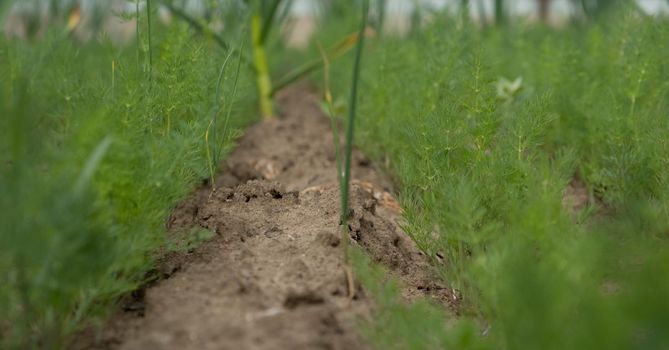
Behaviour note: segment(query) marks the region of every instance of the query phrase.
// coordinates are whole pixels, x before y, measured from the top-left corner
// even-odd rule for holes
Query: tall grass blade
[[[330,85],[330,64],[324,49],[318,42],[318,47],[323,60],[324,68],[324,97],[327,107],[328,115],[331,121],[331,125],[337,170],[337,180],[339,185],[343,187],[343,180],[341,156],[341,149],[339,131],[333,104],[333,100]]]
[[[209,133],[214,121],[212,118],[209,123],[205,132],[205,146],[208,169],[211,183],[212,190],[211,193],[213,193],[216,189],[215,184],[215,180],[214,161],[213,161],[209,143]]]
[[[364,34],[367,23],[367,17],[369,4],[368,0],[364,0],[362,6],[362,15],[355,54],[355,59],[353,68],[347,125],[346,128],[344,173],[343,180],[343,186],[341,186],[341,210],[343,233],[343,242],[348,242],[348,226],[349,194],[351,171],[351,164],[352,148],[354,132],[354,125],[356,114],[358,85],[359,81],[360,69],[364,39]]]
[[[135,0],[135,4],[136,28],[136,39],[137,61],[137,66],[139,70],[140,64],[141,51],[140,44],[140,11],[139,0]]]
[[[232,107],[235,99],[242,59],[241,54],[243,48],[244,42],[242,42],[239,52],[238,63],[233,87],[233,91],[231,95],[220,139],[219,141],[217,132],[218,124],[218,117],[220,110],[219,102],[221,95],[220,88],[229,63],[234,51],[230,50],[224,61],[220,70],[217,82],[214,104],[214,114],[209,124],[205,133],[206,153],[210,178],[211,180],[212,192],[216,190],[215,185],[215,170],[220,160],[220,156],[227,137],[227,130]],[[210,129],[212,142],[213,147],[210,146],[209,139]]]
[[[233,52],[229,51],[221,67],[217,81],[216,88],[214,99],[214,114],[212,120],[215,127],[212,131],[212,138],[215,148],[218,143],[217,140],[216,127],[218,124],[219,107],[220,95],[220,89],[223,78],[228,64]],[[218,152],[214,152],[213,162],[218,165]]]
[[[235,74],[233,85],[233,89],[231,95],[230,100],[224,121],[223,134],[218,147],[217,152],[219,160],[228,135],[228,127],[233,105],[237,94],[239,78],[241,70],[241,65],[243,60],[242,53],[245,45],[245,41],[242,41],[241,45],[238,51],[239,52],[237,68]]]
[[[496,25],[500,25],[504,23],[505,21],[505,16],[504,1],[502,0],[495,0],[495,9],[494,7],[495,15],[495,23]]]
[[[386,0],[377,0],[376,5],[376,10],[377,14],[376,21],[376,32],[380,35],[383,31],[385,21],[386,9]]]
[[[152,69],[153,62],[152,47],[152,43],[151,36],[152,38],[151,27],[151,0],[146,0],[147,23],[148,50],[148,69],[149,81],[151,81]]]
[[[112,75],[111,86],[111,90],[112,98],[116,97],[115,96],[115,77],[116,65],[116,61],[114,60],[112,60],[111,65]]]

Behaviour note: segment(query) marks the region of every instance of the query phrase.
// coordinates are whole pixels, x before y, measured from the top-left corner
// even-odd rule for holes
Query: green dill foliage
[[[357,278],[365,289],[374,299],[377,305],[374,321],[360,324],[359,328],[363,335],[373,340],[375,346],[380,349],[486,349],[490,344],[478,336],[478,330],[475,323],[468,321],[462,321],[456,324],[449,321],[449,315],[434,306],[424,299],[408,305],[400,296],[399,281],[392,279],[382,266],[372,262],[363,250],[354,248],[349,250],[349,257]]]
[[[241,106],[245,115],[252,115],[246,75],[237,79],[238,69],[228,69],[222,73],[220,86],[216,80],[226,55],[206,41],[194,39],[185,26],[179,24],[153,30],[151,80],[137,61],[136,47],[116,48],[104,40],[88,44],[77,44],[61,36],[58,27],[41,39],[27,42],[0,40],[0,167],[0,331],[0,348],[65,348],[67,336],[97,315],[104,315],[117,297],[134,289],[145,279],[155,251],[166,244],[165,225],[170,209],[208,174],[206,133],[208,127],[217,130],[216,154],[222,158],[231,147],[235,130],[251,121],[239,117]],[[187,247],[207,238],[206,234],[195,232]],[[232,107],[233,89],[237,90],[238,102]],[[233,55],[231,66],[236,67],[238,56]],[[214,118],[218,113],[225,113],[226,118]]]
[[[405,212],[406,231],[432,259],[437,271],[456,292],[459,316],[438,316],[421,305],[399,312],[395,303],[381,303],[379,327],[372,326],[371,338],[382,348],[436,348],[450,345],[455,348],[538,349],[591,349],[666,348],[669,344],[669,298],[669,240],[669,67],[665,64],[669,48],[669,24],[666,19],[645,17],[628,6],[602,14],[601,19],[557,29],[508,21],[504,27],[481,30],[443,15],[407,41],[388,38],[372,42],[362,70],[362,91],[356,128],[356,142],[394,176]],[[420,315],[435,320],[439,325],[395,320],[420,320]],[[463,332],[461,326],[477,324],[477,332]],[[347,82],[334,80],[335,91],[345,89]]]

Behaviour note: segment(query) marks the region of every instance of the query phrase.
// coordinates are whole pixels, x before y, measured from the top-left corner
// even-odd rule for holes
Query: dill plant
[[[385,164],[397,182],[406,221],[405,229],[432,260],[436,270],[451,288],[459,316],[420,305],[407,307],[383,301],[376,320],[369,327],[370,338],[381,348],[521,348],[588,349],[665,348],[669,342],[667,335],[669,305],[666,301],[669,249],[666,233],[669,228],[667,163],[668,115],[669,73],[663,63],[669,46],[654,44],[668,40],[669,28],[665,19],[641,17],[633,7],[616,7],[587,23],[558,30],[545,27],[507,25],[493,30],[478,31],[457,27],[457,21],[440,20],[408,39],[375,41],[375,50],[366,58],[362,78],[365,95],[359,113],[373,117],[358,119],[356,142],[381,165]],[[393,292],[378,288],[379,278],[367,277],[364,263],[358,270],[362,280],[374,294],[387,299]],[[497,96],[497,81],[522,77],[521,86],[511,95]],[[567,193],[576,186],[583,196],[577,209]],[[346,82],[333,80],[334,92],[346,89]]]
[[[251,121],[237,116],[240,109],[251,115],[249,87],[244,71],[237,78],[233,69],[226,70],[219,89],[210,77],[219,74],[224,57],[212,59],[207,50],[208,42],[193,39],[185,26],[178,25],[152,31],[154,52],[152,79],[148,81],[145,69],[137,65],[135,48],[116,48],[104,41],[81,45],[63,39],[60,28],[55,28],[39,43],[0,40],[0,73],[4,78],[0,85],[0,184],[0,268],[0,348],[66,348],[69,335],[108,313],[119,296],[133,290],[147,280],[157,248],[166,245],[165,219],[174,205],[208,174],[204,135],[212,117],[211,111],[222,108],[211,95],[215,90],[226,99],[226,118],[217,119],[212,128],[226,130],[216,143],[217,154],[223,157],[232,144],[236,129]],[[109,63],[114,60],[114,87],[110,83]],[[241,103],[233,108],[230,99],[236,92]],[[238,79],[238,86],[227,83]]]

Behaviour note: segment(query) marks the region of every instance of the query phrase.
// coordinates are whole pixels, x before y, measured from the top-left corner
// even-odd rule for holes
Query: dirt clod
[[[334,247],[338,247],[341,241],[339,236],[333,232],[331,231],[324,230],[322,231],[321,231],[317,234],[316,241],[325,246]]]

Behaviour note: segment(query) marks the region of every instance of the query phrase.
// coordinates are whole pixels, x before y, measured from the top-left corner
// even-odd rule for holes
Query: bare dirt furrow
[[[117,349],[364,349],[368,348],[357,330],[362,320],[371,317],[373,302],[358,285],[354,298],[350,299],[339,233],[339,191],[336,181],[336,161],[328,118],[319,109],[317,95],[302,86],[288,89],[278,97],[282,112],[279,118],[258,123],[247,130],[216,181],[216,191],[208,185],[201,188],[174,210],[168,225],[175,235],[184,234],[189,227],[198,226],[214,231],[215,237],[189,252],[169,252],[162,258],[157,270],[160,280],[129,297],[122,308],[102,330],[86,332],[77,342],[79,348]],[[403,293],[408,298],[426,295],[444,302],[451,294],[431,276],[428,261],[398,226],[400,208],[388,192],[388,186],[363,155],[356,151],[353,164],[352,217],[348,225],[352,244],[361,246],[377,261],[385,264],[405,285]]]

